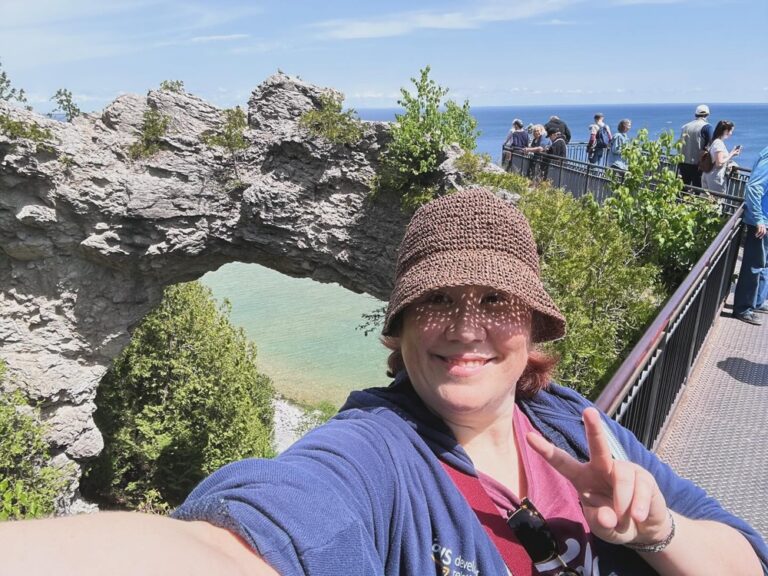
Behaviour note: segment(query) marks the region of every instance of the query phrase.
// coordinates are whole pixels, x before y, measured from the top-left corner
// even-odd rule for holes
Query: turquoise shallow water
[[[355,294],[335,284],[321,284],[308,279],[295,279],[257,265],[234,262],[206,275],[200,281],[211,288],[217,300],[229,299],[232,306],[231,320],[235,325],[243,327],[249,338],[257,344],[260,369],[274,379],[277,389],[290,399],[310,403],[328,400],[340,406],[351,390],[365,387],[385,385],[388,381],[385,375],[387,351],[379,341],[377,334],[365,335],[355,328],[362,323],[362,314],[371,312],[384,303],[370,296]]]

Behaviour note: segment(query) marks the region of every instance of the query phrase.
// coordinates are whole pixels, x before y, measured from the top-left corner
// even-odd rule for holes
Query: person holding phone
[[[729,153],[724,141],[732,136],[735,128],[734,123],[726,120],[722,120],[716,125],[709,151],[712,161],[713,166],[710,171],[702,174],[702,186],[707,189],[718,192],[724,192],[726,184],[725,180],[726,176],[726,171],[731,163],[732,159],[740,154],[742,148],[739,144]]]

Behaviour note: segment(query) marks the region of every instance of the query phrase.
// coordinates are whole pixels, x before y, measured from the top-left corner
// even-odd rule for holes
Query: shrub
[[[184,93],[184,85],[183,81],[179,80],[163,80],[160,84],[160,90],[173,92],[180,93]]]
[[[50,456],[48,444],[44,438],[44,429],[39,420],[39,412],[30,406],[19,391],[10,394],[0,391],[0,520],[17,520],[47,516],[54,512],[55,499],[66,485],[66,475],[65,471],[50,465]],[[0,360],[0,383],[5,373],[5,365]]]
[[[469,181],[481,185],[502,189],[517,194],[522,194],[528,190],[531,185],[530,180],[518,174],[511,172],[492,172],[487,169],[492,163],[491,157],[487,154],[478,155],[466,150],[460,157],[456,159],[455,166],[464,176]]]
[[[313,135],[322,137],[334,144],[350,145],[359,141],[363,134],[362,125],[356,113],[352,108],[342,113],[342,105],[341,100],[331,94],[325,94],[320,97],[321,102],[319,109],[313,109],[304,113],[300,119],[299,124],[305,128]]]
[[[597,396],[620,362],[627,348],[631,346],[653,316],[664,298],[664,292],[658,281],[658,269],[653,265],[637,261],[632,251],[628,233],[589,196],[578,200],[561,190],[541,186],[523,193],[519,206],[530,222],[541,257],[541,276],[546,289],[558,305],[568,322],[568,332],[565,338],[546,346],[561,357],[556,373],[559,381],[587,396]]]
[[[272,456],[273,387],[271,381],[257,371],[255,346],[248,342],[243,332],[230,324],[228,302],[217,308],[209,290],[196,282],[168,287],[161,304],[145,318],[135,332],[129,345],[115,361],[99,387],[95,420],[105,438],[105,450],[87,470],[80,487],[85,495],[107,506],[159,511],[178,505],[200,480],[228,462],[252,456]]]
[[[51,100],[55,100],[57,104],[57,108],[54,109],[51,115],[59,111],[63,113],[67,122],[71,122],[76,117],[81,115],[81,111],[78,106],[74,103],[72,92],[65,89],[58,89]]]
[[[130,157],[135,160],[142,158],[149,157],[159,151],[161,140],[165,135],[171,119],[152,108],[148,108],[143,115],[143,121],[140,134],[140,139],[132,144],[129,148],[128,152]]]
[[[204,133],[201,137],[202,142],[210,146],[218,146],[223,148],[229,152],[234,168],[236,180],[240,180],[238,172],[237,157],[238,153],[248,147],[248,143],[245,138],[244,133],[247,126],[247,119],[245,114],[241,108],[238,106],[233,109],[224,110],[225,120],[220,130],[212,133]]]
[[[15,100],[20,103],[26,103],[27,101],[25,91],[21,89],[14,88],[6,72],[2,70],[2,64],[0,61],[0,100],[7,101]]]
[[[683,185],[681,180],[672,169],[664,167],[662,160],[671,156],[680,148],[671,131],[662,133],[658,140],[649,140],[647,129],[642,129],[634,139],[622,151],[629,168],[621,181],[614,177],[612,188],[614,193],[605,203],[607,210],[619,225],[630,232],[631,243],[637,257],[643,261],[658,265],[662,270],[662,279],[670,292],[679,284],[717,234],[722,225],[722,219],[717,203],[708,197],[682,196]]]
[[[34,123],[28,123],[18,120],[12,120],[8,114],[0,114],[0,131],[6,134],[9,138],[16,139],[25,139],[30,140],[38,144],[44,144],[49,140],[53,138],[52,132],[47,128],[42,128]]]
[[[392,139],[382,155],[380,171],[373,184],[374,193],[390,191],[400,195],[403,208],[413,209],[435,197],[437,170],[444,156],[444,150],[449,144],[457,143],[465,150],[475,150],[478,133],[476,120],[471,116],[468,100],[461,107],[451,100],[442,101],[448,91],[429,78],[430,66],[420,72],[419,79],[411,78],[416,90],[415,96],[402,87],[399,104],[404,110],[403,114],[398,114],[391,133]]]

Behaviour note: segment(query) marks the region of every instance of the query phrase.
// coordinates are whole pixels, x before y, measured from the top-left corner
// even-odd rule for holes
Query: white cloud
[[[190,42],[195,43],[220,42],[223,41],[229,41],[248,38],[251,36],[247,34],[229,34],[227,35],[222,35],[200,36],[194,37],[190,39]]]
[[[322,38],[341,39],[379,38],[407,35],[425,29],[465,29],[478,28],[485,24],[492,22],[514,21],[528,19],[560,11],[580,0],[517,0],[512,2],[487,1],[463,10],[442,12],[433,10],[429,11],[412,11],[389,15],[384,17],[367,19],[335,19],[316,23],[311,26],[319,30],[318,36]]]

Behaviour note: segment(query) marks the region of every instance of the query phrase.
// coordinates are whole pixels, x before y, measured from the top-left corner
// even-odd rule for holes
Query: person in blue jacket
[[[768,550],[758,534],[693,483],[680,477],[644,447],[626,429],[597,411],[583,396],[549,381],[555,361],[536,346],[565,335],[565,320],[541,283],[536,245],[527,222],[518,209],[484,189],[470,189],[433,200],[415,213],[400,247],[393,289],[382,332],[389,350],[390,386],[354,392],[337,415],[272,460],[249,459],[229,464],[204,480],[170,518],[131,513],[100,513],[91,516],[0,525],[0,574],[214,574],[482,576],[491,575],[756,575],[766,573]]]
[[[765,231],[768,224],[768,145],[761,152],[752,169],[745,193],[745,209],[744,222],[747,226],[741,266],[734,296],[733,316],[750,324],[759,325],[763,324],[756,313],[768,313],[768,236]]]

